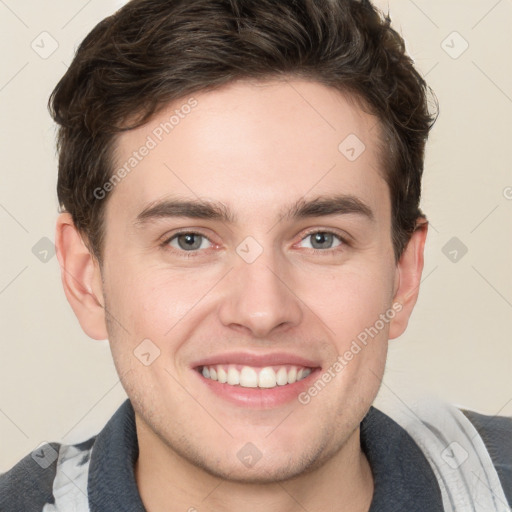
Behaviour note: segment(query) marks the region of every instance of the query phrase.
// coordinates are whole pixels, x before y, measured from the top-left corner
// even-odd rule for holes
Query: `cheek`
[[[392,279],[389,268],[365,266],[356,266],[334,269],[328,277],[323,278],[317,275],[314,281],[315,285],[304,288],[303,292],[297,295],[305,298],[304,302],[309,305],[323,321],[337,339],[346,340],[355,336],[363,329],[372,325],[378,320],[381,314],[386,312],[391,307],[392,285]]]
[[[197,271],[195,274],[172,271],[167,268],[154,268],[141,265],[134,268],[120,267],[110,274],[108,293],[109,302],[113,312],[133,335],[147,337],[153,336],[158,339],[164,337],[181,318],[185,317],[198,301],[209,281],[199,279]]]

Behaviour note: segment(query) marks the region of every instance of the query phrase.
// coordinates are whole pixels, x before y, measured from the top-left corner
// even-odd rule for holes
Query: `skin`
[[[397,264],[392,253],[390,192],[382,177],[378,121],[343,94],[315,82],[295,80],[258,83],[239,81],[212,92],[194,94],[198,104],[112,191],[106,205],[106,234],[101,267],[88,250],[67,213],[59,215],[56,242],[65,293],[84,331],[94,339],[108,339],[119,376],[135,410],[140,454],[135,469],[137,486],[149,512],[197,510],[291,511],[303,507],[309,511],[332,510],[368,511],[373,493],[373,477],[367,460],[360,447],[359,426],[378,392],[385,365],[388,341],[403,333],[416,301],[422,272],[426,225],[414,234]],[[294,400],[277,407],[246,407],[231,403],[210,392],[190,366],[200,358],[235,350],[260,354],[284,351],[318,361],[323,370],[332,365],[362,330],[374,324],[395,302],[402,310],[305,406]],[[235,223],[180,217],[165,217],[138,224],[136,218],[150,204],[168,197],[221,201],[237,218]],[[357,212],[295,220],[280,218],[279,213],[293,202],[337,193],[355,195],[373,211],[373,221]],[[120,135],[116,153],[119,166],[146,141],[154,128],[187,101],[188,97],[166,109],[145,126]],[[177,241],[164,244],[179,228],[206,235],[191,258]],[[367,148],[355,161],[349,161],[337,148],[349,134],[356,134]],[[253,237],[264,250],[254,262],[246,263],[235,250],[247,236]],[[148,367],[133,354],[143,339],[150,339],[161,353]],[[263,456],[251,469],[241,463],[236,453],[250,441]],[[314,253],[311,232],[328,230],[346,238],[348,244],[334,238]]]

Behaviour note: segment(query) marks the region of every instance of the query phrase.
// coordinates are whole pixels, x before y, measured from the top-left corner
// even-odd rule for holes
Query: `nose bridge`
[[[260,250],[260,254],[253,260],[244,257],[243,249],[248,248],[242,242],[238,249],[234,265],[227,288],[227,292],[220,310],[221,321],[226,325],[244,326],[251,331],[253,335],[259,337],[266,336],[277,327],[286,325],[290,327],[300,323],[302,312],[298,298],[293,293],[288,273],[284,271],[285,267],[278,254],[270,249]],[[249,246],[249,252],[255,248]]]

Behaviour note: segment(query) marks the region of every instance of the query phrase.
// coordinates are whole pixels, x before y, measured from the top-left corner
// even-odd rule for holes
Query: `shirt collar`
[[[441,493],[435,474],[423,453],[409,434],[398,424],[382,412],[372,406],[361,424],[361,446],[370,464],[374,478],[374,495],[369,512],[423,512],[427,510],[431,512],[444,512]]]
[[[131,402],[127,399],[118,409],[97,437],[92,450],[88,481],[88,491],[90,512],[117,512],[121,510],[127,512],[145,512],[135,480],[134,468],[139,452],[135,423],[135,415]]]

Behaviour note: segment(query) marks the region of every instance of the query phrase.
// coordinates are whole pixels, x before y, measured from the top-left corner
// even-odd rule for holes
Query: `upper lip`
[[[192,364],[193,368],[204,366],[208,366],[220,364],[235,364],[258,367],[292,365],[313,368],[321,366],[317,361],[301,357],[291,353],[279,352],[263,354],[259,354],[244,352],[228,352],[230,353],[217,354],[197,361]]]

